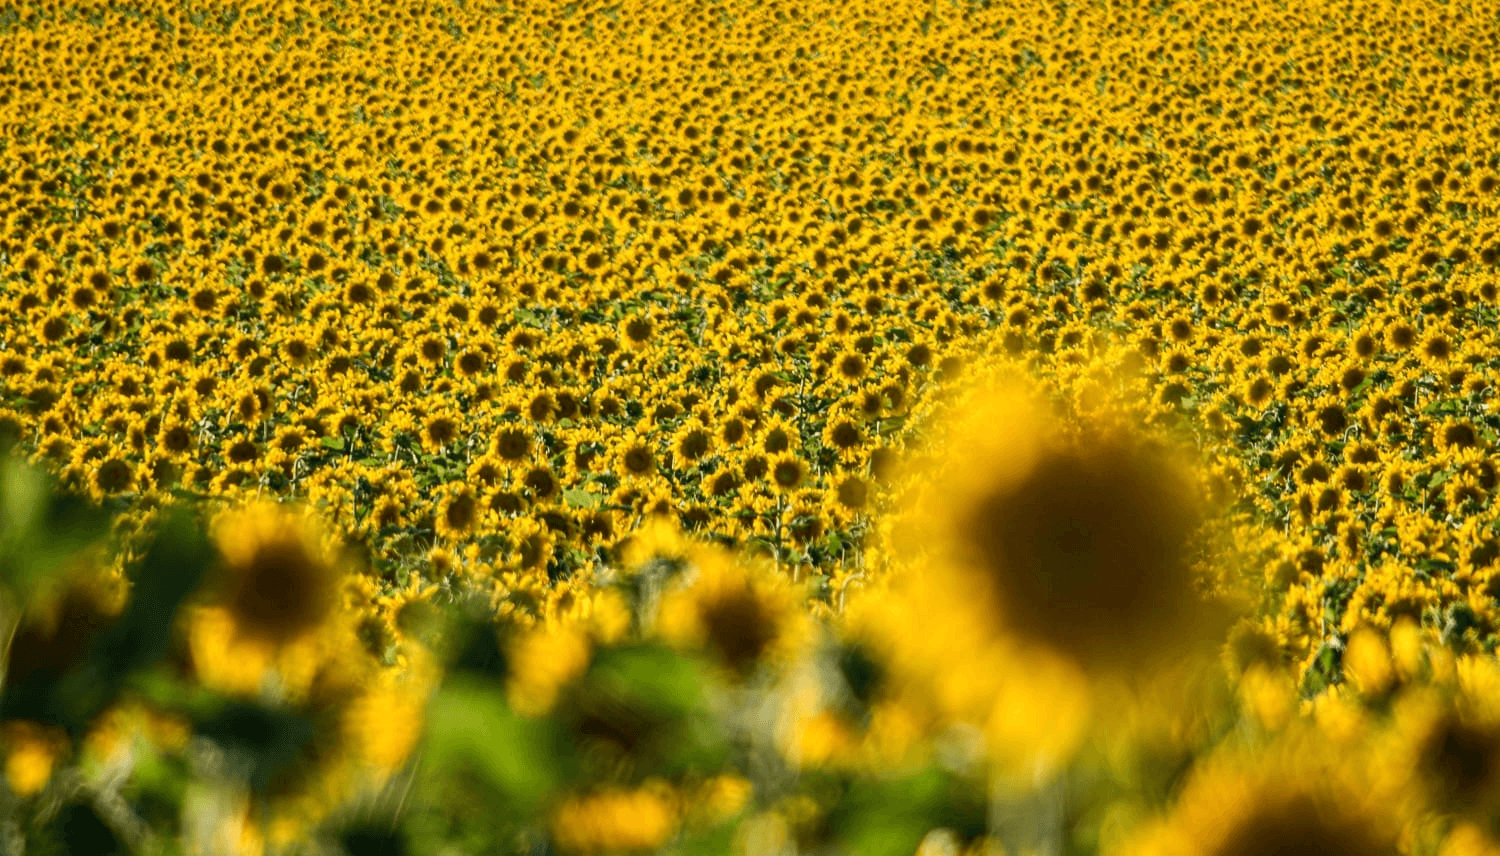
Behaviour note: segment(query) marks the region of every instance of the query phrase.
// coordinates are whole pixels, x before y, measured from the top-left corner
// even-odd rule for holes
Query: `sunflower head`
[[[1289,758],[1277,751],[1250,762],[1224,758],[1209,761],[1191,775],[1174,810],[1166,822],[1139,836],[1124,852],[1192,856],[1256,856],[1260,854],[1348,854],[1352,856],[1394,856],[1399,850],[1388,810],[1377,809],[1372,788],[1357,786],[1356,771],[1308,745]]]
[[[679,587],[664,596],[657,627],[669,641],[690,647],[700,647],[736,677],[748,677],[759,666],[793,649],[802,625],[800,607],[780,578],[757,573],[706,547],[695,551],[692,564]]]
[[[1219,630],[1218,613],[1196,590],[1190,549],[1200,523],[1199,498],[1187,471],[1173,456],[1102,417],[1061,419],[1022,390],[989,387],[957,400],[968,417],[955,425],[935,463],[937,476],[912,511],[920,537],[908,545],[944,579],[926,588],[952,593],[932,596],[933,620],[970,627],[974,635],[1002,648],[1014,646],[1047,648],[1095,677],[1142,675],[1191,651]]]
[[[1170,652],[1182,629],[1193,622],[1196,600],[1188,565],[1188,540],[1196,525],[1195,509],[1184,480],[1169,459],[1122,435],[1102,434],[1063,443],[1038,436],[1038,442],[1022,445],[977,481],[952,510],[957,559],[988,595],[998,620],[1015,633],[1063,652],[1087,667],[1126,666],[1145,656]]]
[[[292,641],[319,627],[337,605],[341,574],[340,562],[323,540],[321,533],[307,513],[269,502],[258,502],[224,514],[215,522],[214,536],[223,561],[216,592],[221,606],[228,610],[240,635],[276,644]]]

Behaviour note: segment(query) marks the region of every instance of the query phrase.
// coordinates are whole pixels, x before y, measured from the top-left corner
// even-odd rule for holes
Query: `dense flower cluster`
[[[920,816],[934,853],[1010,828],[1022,850],[1065,828],[1078,848],[1241,853],[1251,839],[1363,852],[1485,852],[1500,835],[1494,650],[1500,641],[1495,392],[1500,284],[1499,15],[1494,3],[1313,0],[1235,7],[1187,2],[657,3],[43,2],[0,9],[0,432],[71,491],[113,511],[118,550],[61,558],[33,543],[28,496],[0,505],[1,629],[15,625],[0,708],[7,799],[53,806],[143,732],[160,767],[230,743],[230,714],[137,687],[117,706],[72,698],[102,664],[157,668],[228,705],[314,729],[290,742],[296,786],[250,764],[248,794],[188,788],[181,836],[206,850],[287,846],[364,794],[350,782],[407,772],[428,711],[434,755],[471,757],[470,721],[535,749],[535,772],[479,754],[466,762],[519,812],[482,831],[589,852],[650,848],[703,833],[721,849],[852,847],[886,802],[954,808]],[[172,505],[206,502],[216,557],[202,589],[143,588],[133,569]],[[966,379],[1027,375],[1029,391],[958,393]],[[125,830],[174,814],[146,800],[109,822]],[[1354,782],[1376,782],[1399,830],[1381,826]],[[1224,642],[1220,678],[1174,661]],[[142,647],[148,607],[177,635]],[[575,765],[546,754],[553,739],[588,748]],[[688,725],[702,718],[723,724],[733,752]],[[412,834],[462,837],[434,811]],[[133,660],[99,660],[99,640],[128,643]],[[437,687],[442,671],[502,688]],[[465,635],[449,626],[454,610],[487,629]],[[896,770],[923,798],[883,790]],[[668,679],[720,687],[700,698]]]

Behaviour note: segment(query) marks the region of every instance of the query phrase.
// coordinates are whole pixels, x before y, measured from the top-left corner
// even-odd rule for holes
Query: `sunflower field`
[[[1290,0],[1242,5],[1166,0],[658,0],[0,0],[0,854],[735,854],[739,856],[1247,856],[1254,854],[1500,856],[1500,411],[1500,4],[1490,0]]]

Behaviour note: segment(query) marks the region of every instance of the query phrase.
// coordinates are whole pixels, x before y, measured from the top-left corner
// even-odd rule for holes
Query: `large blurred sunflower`
[[[321,533],[307,513],[274,503],[258,502],[222,515],[214,525],[214,537],[223,560],[214,593],[218,602],[232,618],[239,636],[276,645],[292,641],[318,628],[337,605],[342,570],[338,559],[322,539]]]

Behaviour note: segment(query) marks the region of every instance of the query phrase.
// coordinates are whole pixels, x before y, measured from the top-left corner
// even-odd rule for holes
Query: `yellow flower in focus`
[[[652,850],[666,842],[675,831],[678,823],[678,810],[671,793],[665,787],[648,785],[633,790],[611,789],[567,799],[554,812],[551,827],[555,842],[562,851],[583,854],[601,854]]]

